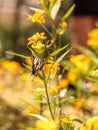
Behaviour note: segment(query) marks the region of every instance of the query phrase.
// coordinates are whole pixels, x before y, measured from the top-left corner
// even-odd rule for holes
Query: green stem
[[[59,37],[58,48],[61,48],[61,36],[59,34],[58,39]]]
[[[59,95],[58,99],[59,101],[59,107],[60,109],[59,116],[61,116],[61,99]],[[60,93],[60,92],[59,91],[59,93]]]
[[[47,99],[47,101],[50,113],[53,120],[54,120],[54,118],[51,107],[49,97],[47,86],[47,83],[45,79],[45,75],[43,71],[42,70],[44,82],[46,95]]]
[[[46,26],[42,24],[43,25],[41,25],[50,36],[53,37],[52,33],[48,30]]]
[[[14,52],[6,51],[7,54],[13,55],[24,58],[26,58],[28,57],[21,54],[16,53]]]

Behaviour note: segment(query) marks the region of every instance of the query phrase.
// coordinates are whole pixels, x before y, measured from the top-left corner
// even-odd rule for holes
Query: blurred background
[[[0,0],[0,56],[3,57],[1,56],[6,56],[5,53],[5,51],[9,50],[11,51],[12,49],[12,51],[20,53],[21,51],[23,54],[27,54],[26,45],[28,35],[29,37],[30,30],[34,30],[35,29],[31,29],[30,24],[27,19],[27,17],[29,13],[29,6],[35,5],[36,7],[37,2],[35,2],[31,0],[27,1],[29,0],[3,0],[5,1]]]
[[[24,54],[24,55],[28,54],[28,51],[26,47],[27,39],[29,37],[38,30],[42,30],[42,28],[41,27],[37,25],[37,26],[31,24],[27,19],[28,16],[31,12],[29,8],[30,7],[35,6],[33,7],[38,7],[38,2],[33,0],[3,0],[5,1],[0,0],[0,57],[4,56],[8,56],[5,53],[5,52],[10,50],[15,52]],[[65,10],[67,10],[70,5],[71,2],[67,0],[65,0],[66,4],[64,5],[62,5],[59,15],[60,15],[64,14]],[[18,57],[13,56],[8,58],[14,58],[15,60],[19,60]],[[66,32],[67,38],[64,39],[67,41],[69,41],[68,35]]]
[[[38,8],[38,4],[37,0],[0,0],[0,130],[24,130],[24,128],[28,127],[29,129],[30,124],[32,127],[32,123],[31,121],[29,116],[29,119],[26,115],[26,111],[31,111],[35,112],[30,108],[28,108],[28,101],[32,102],[32,98],[31,89],[33,85],[29,79],[28,76],[29,78],[30,73],[25,69],[21,66],[23,61],[22,59],[16,56],[6,54],[6,51],[11,51],[17,53],[19,53],[25,55],[29,55],[29,53],[26,45],[27,43],[27,38],[29,37],[36,32],[40,30],[42,32],[43,28],[34,25],[26,19],[31,12],[32,11],[28,8],[33,6]],[[92,5],[92,0],[73,0],[75,1],[69,0],[65,0],[62,2],[67,4],[62,4],[59,14],[59,17],[63,15],[68,8],[75,2],[76,3],[76,7],[73,13],[69,19],[69,25],[65,33],[62,37],[62,40],[66,42],[70,42],[73,46],[76,44],[87,46],[86,44],[87,36],[88,32],[93,28],[98,26],[98,0],[94,0]],[[77,54],[78,52],[74,49],[72,52],[73,54]]]
[[[29,79],[30,75],[30,72],[23,68],[22,63],[24,62],[22,58],[12,55],[7,54],[6,51],[9,51],[17,53],[24,55],[29,55],[29,52],[26,45],[27,45],[27,38],[31,36],[36,32],[39,31],[43,31],[43,27],[42,29],[39,25],[36,26],[27,20],[28,15],[33,12],[28,8],[31,7],[38,7],[38,3],[37,0],[0,0],[0,130],[17,130],[29,128],[29,126],[32,126],[32,122],[30,118],[30,117],[27,116],[28,111],[33,112],[37,110],[33,109],[32,111],[32,107],[28,107],[29,102],[32,102],[32,98],[31,89],[34,86]],[[69,8],[70,4],[69,0],[66,0],[66,4],[63,4],[60,10],[59,16],[64,14],[67,9]],[[62,38],[66,40],[64,41],[69,41],[70,39],[69,35],[70,31],[70,29],[68,29],[66,34]]]

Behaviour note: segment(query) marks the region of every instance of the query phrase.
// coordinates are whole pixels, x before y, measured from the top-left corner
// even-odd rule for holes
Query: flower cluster
[[[1,67],[7,71],[13,74],[14,76],[15,74],[16,76],[17,72],[18,74],[21,68],[20,64],[17,62],[16,61],[4,60],[2,63]]]
[[[33,15],[29,15],[28,20],[29,20],[34,23],[38,23],[41,24],[45,23],[45,19],[43,15],[41,14],[44,14],[40,11],[36,11]]]
[[[91,47],[95,49],[98,49],[98,28],[96,28],[92,30],[88,33],[88,37],[87,44]]]
[[[42,53],[44,51],[45,47],[44,42],[43,44],[44,40],[48,37],[46,37],[44,32],[40,33],[37,33],[33,35],[33,36],[28,38],[28,45],[30,45],[32,49],[33,49],[38,53]]]
[[[76,66],[80,71],[85,71],[89,66],[91,62],[90,58],[82,54],[78,54],[80,55],[74,55],[70,56],[70,62]]]
[[[53,57],[49,57],[51,58],[46,62],[48,63],[44,64],[43,69],[44,72],[47,77],[50,76],[48,77],[53,78],[56,74],[59,69],[59,64],[54,65],[56,64],[54,64],[55,62]]]
[[[85,125],[84,125],[79,129],[82,130],[97,130],[98,128],[98,116],[95,116],[90,118],[86,121]]]

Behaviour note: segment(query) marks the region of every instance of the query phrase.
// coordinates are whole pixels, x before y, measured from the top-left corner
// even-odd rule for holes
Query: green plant
[[[46,31],[44,32],[38,32],[34,34],[30,37],[28,39],[27,47],[29,50],[31,54],[30,56],[26,56],[19,54],[8,52],[7,53],[13,54],[22,57],[22,58],[31,60],[31,64],[25,64],[23,65],[31,71],[31,75],[30,77],[34,86],[34,88],[32,89],[34,97],[36,104],[30,104],[30,110],[29,115],[36,118],[37,120],[38,121],[34,120],[35,126],[30,129],[39,130],[47,130],[45,129],[52,130],[79,130],[80,128],[76,127],[76,129],[72,123],[76,120],[71,118],[69,114],[65,114],[67,113],[63,110],[63,105],[67,106],[65,105],[68,103],[72,103],[76,101],[79,103],[75,104],[75,106],[81,107],[83,102],[79,100],[83,97],[82,96],[84,90],[83,86],[86,80],[84,79],[89,78],[91,78],[89,76],[93,69],[95,69],[97,64],[97,60],[96,57],[93,57],[93,53],[86,49],[79,46],[78,45],[78,49],[82,51],[86,54],[91,54],[92,60],[94,62],[94,66],[92,66],[91,61],[87,56],[81,55],[77,58],[76,63],[78,64],[74,64],[75,57],[71,57],[73,58],[68,61],[67,57],[71,49],[70,44],[68,43],[62,44],[65,46],[62,46],[61,37],[65,33],[67,25],[67,20],[71,14],[75,6],[76,5],[72,5],[68,10],[61,18],[58,22],[56,22],[60,8],[63,3],[63,1],[59,0],[39,0],[39,4],[41,8],[38,8],[30,7],[31,11],[33,11],[33,14],[28,16],[28,19],[34,24],[39,24]],[[72,95],[72,91],[68,91],[67,87],[68,87],[69,83],[75,87],[74,94]],[[66,70],[68,71],[67,76],[68,77],[63,77],[66,75],[64,75]],[[77,121],[81,122],[78,118]],[[74,98],[71,97],[73,96]],[[35,111],[38,110],[37,112]]]

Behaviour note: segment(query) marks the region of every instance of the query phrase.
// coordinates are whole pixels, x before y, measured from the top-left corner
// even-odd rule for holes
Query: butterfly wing
[[[33,56],[32,61],[33,59],[32,70],[32,75],[36,75],[40,69],[41,69],[43,65],[43,61],[38,57],[37,56]]]

